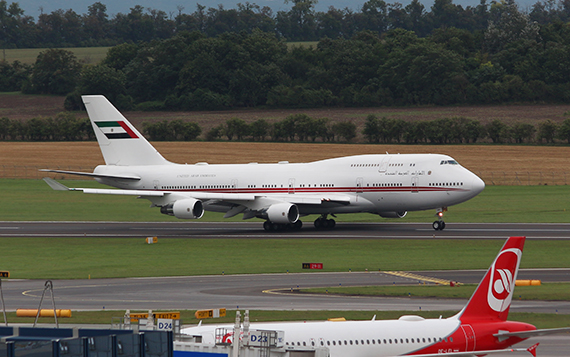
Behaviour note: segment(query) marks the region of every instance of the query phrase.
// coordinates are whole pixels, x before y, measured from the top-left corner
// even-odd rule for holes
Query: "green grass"
[[[10,202],[0,206],[0,217],[6,221],[52,221],[180,221],[173,217],[162,215],[157,208],[149,208],[149,201],[123,196],[93,195],[76,192],[53,191],[41,180],[28,180],[0,179],[0,187],[3,193],[3,202]],[[469,201],[449,208],[444,220],[449,223],[458,222],[489,223],[503,222],[518,223],[561,223],[570,222],[570,186],[488,186],[481,194]],[[337,222],[430,222],[434,220],[435,209],[418,212],[409,212],[405,219],[387,220],[371,214],[354,214],[338,215]],[[241,214],[228,220],[222,218],[223,214],[207,212],[201,221],[241,221]],[[66,180],[61,182],[71,187],[107,187],[92,181],[76,181]],[[309,223],[315,216],[303,219]]]
[[[87,64],[96,64],[103,60],[106,55],[108,50],[111,47],[76,47],[74,48],[62,48],[65,50],[73,52],[77,59]],[[37,57],[40,52],[47,50],[46,48],[35,48],[31,49],[6,49],[5,52],[0,52],[1,59],[5,59],[7,62],[11,63],[16,60],[27,64],[31,64],[35,63]]]
[[[459,311],[327,311],[279,310],[275,311],[269,310],[250,310],[250,322],[285,321],[298,321],[321,320],[343,317],[349,320],[370,320],[375,314],[377,320],[396,319],[403,315],[413,314],[428,318],[450,317]],[[113,320],[117,321],[124,315],[125,311],[72,311],[72,318],[61,318],[57,320],[61,324],[111,324]],[[509,320],[531,323],[539,328],[550,328],[565,327],[570,325],[570,315],[557,314],[515,313],[510,313]],[[183,324],[197,324],[198,320],[194,316],[195,310],[181,310],[181,319]],[[235,319],[235,310],[228,310],[225,318],[203,320],[203,323],[233,323]],[[17,318],[15,312],[7,313],[7,319],[10,324],[19,323],[33,323],[35,318]],[[38,323],[54,323],[54,318],[39,318]],[[5,322],[0,314],[0,323]],[[134,311],[130,312],[149,312],[147,311]]]
[[[419,297],[442,298],[458,298],[467,299],[471,297],[477,285],[475,284],[467,284],[453,287],[437,285],[415,286],[375,286],[353,287],[338,287],[318,288],[302,289],[301,291],[305,293],[330,294],[339,295],[362,296],[401,297]],[[570,301],[570,283],[545,283],[539,286],[516,286],[514,299],[527,300],[551,300]]]
[[[249,239],[163,239],[159,238],[157,244],[146,244],[144,238],[0,238],[0,270],[9,270],[12,278],[47,279],[71,279],[157,276],[173,276],[223,274],[289,273],[303,272],[302,262],[322,262],[324,266],[323,272],[398,270],[487,269],[504,242],[497,240],[401,240],[349,239],[273,239],[269,240]],[[521,268],[570,268],[570,245],[565,241],[527,241],[524,253]],[[141,260],[152,260],[152,269],[142,269]]]

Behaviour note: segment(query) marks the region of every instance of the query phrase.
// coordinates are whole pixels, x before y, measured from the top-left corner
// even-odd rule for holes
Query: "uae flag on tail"
[[[128,126],[124,121],[104,121],[102,122],[96,122],[97,127],[105,134],[108,139],[122,139],[139,138]]]

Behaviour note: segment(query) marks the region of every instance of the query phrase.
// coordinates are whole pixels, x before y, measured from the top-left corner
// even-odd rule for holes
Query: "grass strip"
[[[475,284],[467,284],[453,287],[440,285],[390,286],[337,287],[300,289],[302,293],[326,294],[358,296],[398,297],[447,298],[458,298],[467,299],[471,297],[477,285]],[[516,286],[514,299],[525,300],[547,300],[570,301],[570,283],[544,283],[539,286]]]
[[[316,321],[342,317],[348,320],[370,320],[375,314],[377,320],[396,319],[403,315],[417,315],[427,318],[449,317],[457,313],[457,311],[313,311],[295,310],[291,311],[281,310],[250,310],[250,322],[293,321]],[[59,318],[58,323],[75,325],[82,324],[112,324],[112,322],[120,322],[126,311],[106,310],[108,311],[73,311],[71,318]],[[565,327],[570,325],[570,315],[561,314],[529,313],[510,313],[509,320],[526,322],[534,325],[538,328],[550,328]],[[196,324],[200,321],[194,315],[196,310],[181,310],[181,319],[183,324]],[[227,314],[224,318],[203,320],[203,323],[233,323],[235,319],[235,310],[227,310]],[[9,324],[18,323],[33,323],[35,318],[17,318],[15,312],[8,312],[7,319]],[[48,324],[55,323],[53,318],[41,317],[37,323]],[[4,322],[0,313],[0,323]],[[136,311],[132,310],[131,313],[148,311]]]
[[[395,270],[415,271],[420,270],[487,269],[504,241],[498,240],[464,239],[459,240],[367,239],[272,239],[268,240],[252,239],[192,239],[158,238],[157,244],[148,244],[141,238],[0,238],[0,270],[9,270],[12,278],[41,279],[72,279],[165,276],[212,275],[219,274],[297,273],[309,271],[301,269],[304,262],[323,262],[323,272],[353,272]],[[551,240],[527,241],[521,268],[570,268],[570,245],[565,241]],[[152,269],[141,269],[141,259],[152,265]]]

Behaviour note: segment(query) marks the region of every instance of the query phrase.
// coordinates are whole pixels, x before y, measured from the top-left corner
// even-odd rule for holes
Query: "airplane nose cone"
[[[475,174],[472,183],[472,191],[474,195],[474,196],[482,192],[485,187],[485,184],[483,180],[478,177]]]

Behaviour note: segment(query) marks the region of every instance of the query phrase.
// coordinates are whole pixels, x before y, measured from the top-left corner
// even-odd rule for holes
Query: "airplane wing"
[[[55,173],[68,174],[82,176],[102,178],[122,179],[129,180],[133,180],[137,181],[141,179],[139,176],[129,175],[113,175],[82,172],[71,171],[61,170],[41,169],[38,171],[47,172],[51,172]]]
[[[497,350],[489,350],[469,352],[459,352],[423,354],[414,354],[413,357],[433,357],[437,356],[454,357],[478,357],[486,355],[503,354],[507,353],[520,352],[527,352],[531,354],[536,357],[536,349],[540,343],[536,343],[536,344],[526,349],[522,348],[512,348]]]
[[[253,212],[265,209],[273,204],[286,202],[297,205],[346,205],[350,204],[350,197],[340,194],[328,193],[320,195],[310,194],[293,194],[269,196],[260,194],[203,192],[197,191],[189,192],[146,190],[102,189],[90,188],[70,188],[53,179],[45,177],[44,180],[52,189],[63,191],[81,191],[90,194],[126,195],[149,199],[155,206],[161,206],[180,199],[191,198],[203,201],[208,206],[218,206],[217,211],[226,212],[225,218],[232,217],[240,213],[244,214],[244,219],[251,218],[254,216],[245,213],[245,211]]]

